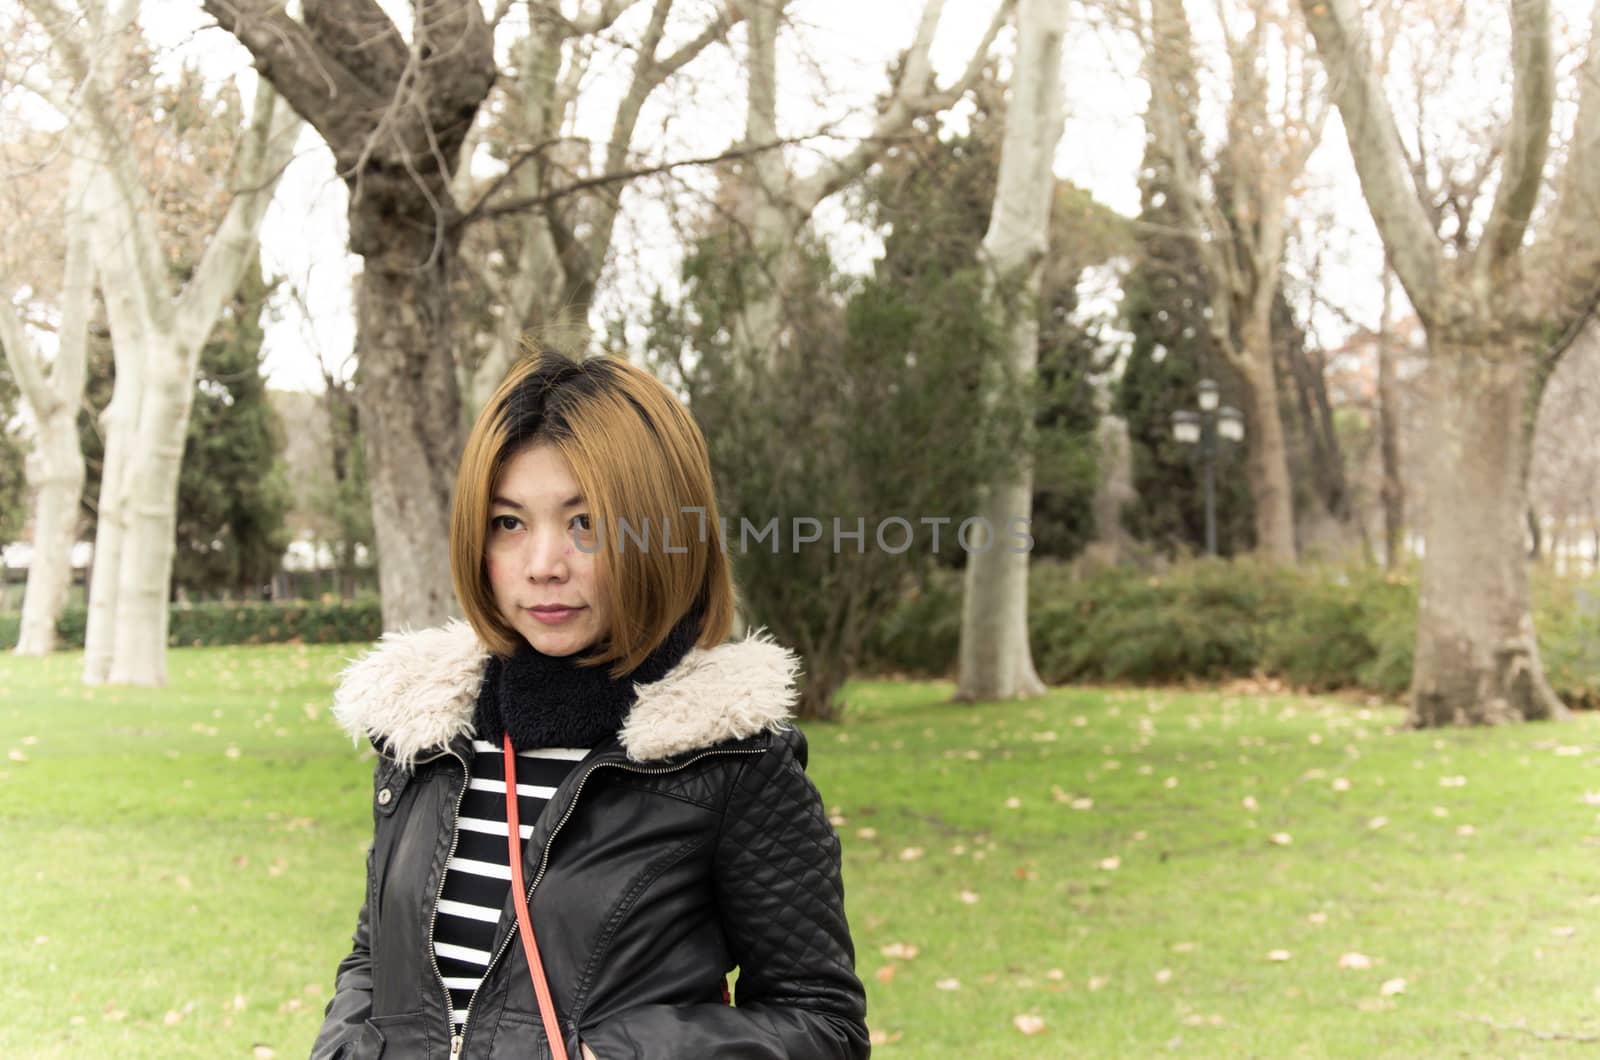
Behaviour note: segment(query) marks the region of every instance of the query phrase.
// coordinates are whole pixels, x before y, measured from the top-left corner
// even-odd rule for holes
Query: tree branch
[[[813,139],[808,136],[783,139],[757,145],[741,145],[718,154],[605,173],[578,179],[547,192],[530,196],[523,196],[491,205],[482,202],[469,213],[463,215],[458,224],[463,225],[479,220],[491,219],[539,207],[592,189],[612,186],[647,177],[666,174],[687,167],[716,165],[723,162],[743,159]]]
[[[930,48],[944,0],[927,0],[912,49],[906,60],[906,74],[869,137],[861,141],[853,151],[796,184],[790,198],[795,207],[808,215],[821,201],[842,188],[868,169],[880,156],[886,145],[894,140],[919,116],[943,110],[961,99],[977,81],[996,37],[1011,16],[1017,0],[1002,0],[984,35],[974,49],[960,78],[945,90],[927,93],[931,81]]]
[[[6,360],[21,392],[40,421],[47,419],[55,403],[55,397],[38,362],[33,343],[27,337],[22,319],[9,299],[0,299],[0,345],[4,350]]]
[[[1561,175],[1557,198],[1547,227],[1539,241],[1541,265],[1532,271],[1556,276],[1559,281],[1552,288],[1559,293],[1576,287],[1587,290],[1593,287],[1600,272],[1600,193],[1594,181],[1600,166],[1600,0],[1596,0],[1592,11],[1588,51],[1579,72],[1580,85],[1579,104],[1571,146]]]
[[[1548,153],[1554,98],[1554,70],[1548,0],[1514,0],[1512,7],[1513,42],[1512,47],[1513,90],[1512,117],[1503,142],[1504,166],[1475,267],[1482,284],[1492,282],[1493,275],[1518,251],[1541,189],[1543,170]]]
[[[198,351],[215,325],[224,303],[233,296],[257,247],[260,222],[272,198],[282,172],[291,159],[301,123],[290,107],[280,102],[270,83],[263,79],[258,84],[251,123],[245,134],[235,192],[223,219],[207,244],[191,281],[179,297],[176,310],[176,335],[179,349],[186,356]]]
[[[372,126],[373,115],[382,111],[390,102],[389,95],[373,90],[325,53],[306,27],[288,16],[281,5],[271,5],[261,0],[202,0],[202,7],[251,52],[260,75],[270,80],[280,95],[324,137],[344,170],[358,157]]]
[[[1436,314],[1440,295],[1442,255],[1438,240],[1428,223],[1418,196],[1422,189],[1410,186],[1395,121],[1371,62],[1355,0],[1299,0],[1328,72],[1331,90],[1339,108],[1362,189],[1388,255],[1417,313],[1426,321]]]

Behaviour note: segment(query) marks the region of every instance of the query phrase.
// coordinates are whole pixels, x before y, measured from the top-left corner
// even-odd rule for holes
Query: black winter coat
[[[578,1060],[581,1040],[602,1060],[657,1058],[762,1060],[867,1057],[864,999],[844,912],[837,837],[807,776],[805,738],[782,721],[792,697],[793,656],[770,642],[752,639],[690,654],[660,682],[644,686],[620,734],[593,750],[556,790],[524,847],[530,912],[570,1058]],[[373,794],[375,834],[368,860],[367,889],[350,953],[342,962],[312,1060],[545,1059],[549,1050],[509,898],[501,914],[494,960],[469,1009],[464,1035],[452,1041],[448,996],[432,957],[431,926],[471,757],[470,721],[485,656],[466,625],[394,636],[348,670],[334,704],[341,721],[380,747]],[[738,967],[735,1006],[722,1003],[723,976]]]

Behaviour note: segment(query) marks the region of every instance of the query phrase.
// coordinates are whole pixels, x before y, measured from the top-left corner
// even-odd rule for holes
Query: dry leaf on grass
[[[1025,1014],[1014,1017],[1013,1023],[1024,1036],[1035,1036],[1046,1031],[1045,1022],[1041,1017]]]
[[[919,950],[918,946],[897,942],[893,942],[881,947],[880,952],[883,956],[892,960],[911,960],[917,957]]]
[[[1371,958],[1358,952],[1349,952],[1342,955],[1337,962],[1338,969],[1367,969],[1372,967],[1373,962]]]

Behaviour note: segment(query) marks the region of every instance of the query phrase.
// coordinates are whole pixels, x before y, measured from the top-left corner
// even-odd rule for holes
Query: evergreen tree
[[[173,573],[174,586],[198,595],[229,593],[254,597],[279,569],[288,538],[284,522],[290,503],[282,456],[282,428],[266,396],[266,382],[261,372],[262,312],[274,286],[263,279],[258,263],[248,272],[201,355],[179,486],[177,530],[178,544]]]
[[[1124,525],[1133,536],[1168,554],[1203,551],[1205,544],[1204,484],[1197,446],[1182,444],[1173,437],[1172,413],[1196,407],[1196,384],[1204,377],[1219,383],[1222,403],[1245,408],[1243,385],[1213,344],[1204,314],[1210,301],[1194,246],[1181,233],[1184,223],[1165,185],[1170,176],[1154,151],[1148,148],[1141,178],[1141,211],[1136,235],[1140,258],[1124,283],[1123,316],[1134,342],[1116,390],[1115,406],[1128,424],[1135,500],[1124,508]],[[1228,555],[1250,550],[1254,543],[1253,507],[1243,454],[1234,446],[1222,445],[1218,450],[1216,519],[1219,554]]]
[[[16,540],[21,534],[27,515],[26,450],[18,429],[20,394],[4,356],[0,354],[0,545]]]

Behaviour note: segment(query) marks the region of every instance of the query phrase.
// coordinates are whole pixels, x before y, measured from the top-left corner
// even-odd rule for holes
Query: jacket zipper
[[[457,798],[452,821],[451,844],[442,870],[434,903],[430,911],[427,944],[429,958],[444,998],[448,1026],[454,1031],[452,999],[436,957],[434,938],[437,910],[448,874],[448,862],[454,855],[459,839],[459,819],[461,807],[470,784],[470,767],[464,758],[452,750],[446,752],[462,765],[463,779]],[[476,996],[475,990],[465,1014],[460,1035],[452,1032],[450,1044],[451,1060],[459,1057],[464,1043],[466,1027],[471,1015],[471,1002]],[[437,760],[442,754],[428,760]]]
[[[707,750],[672,766],[652,769],[615,761],[594,763],[581,777],[565,812],[553,827],[544,845],[539,868],[527,890],[525,901],[530,904],[535,890],[545,874],[548,863],[548,853],[557,834],[574,812],[580,795],[589,778],[602,768],[615,768],[640,774],[657,775],[678,771],[704,758],[719,755],[764,754],[762,749],[740,750]],[[487,981],[514,939],[520,937],[517,931],[510,931],[485,969],[483,978],[469,1000],[461,1035],[451,1037],[451,1059],[456,1060],[462,1051],[477,993]],[[433,926],[430,922],[429,935],[430,957],[433,957],[432,948]],[[434,966],[443,988],[443,978],[435,958]],[[458,826],[461,800],[458,799],[456,814]],[[455,841],[453,837],[451,853],[453,857]],[[440,894],[442,898],[443,881],[441,877]],[[464,795],[467,786],[464,782],[462,790]],[[449,996],[446,989],[447,1009]]]

